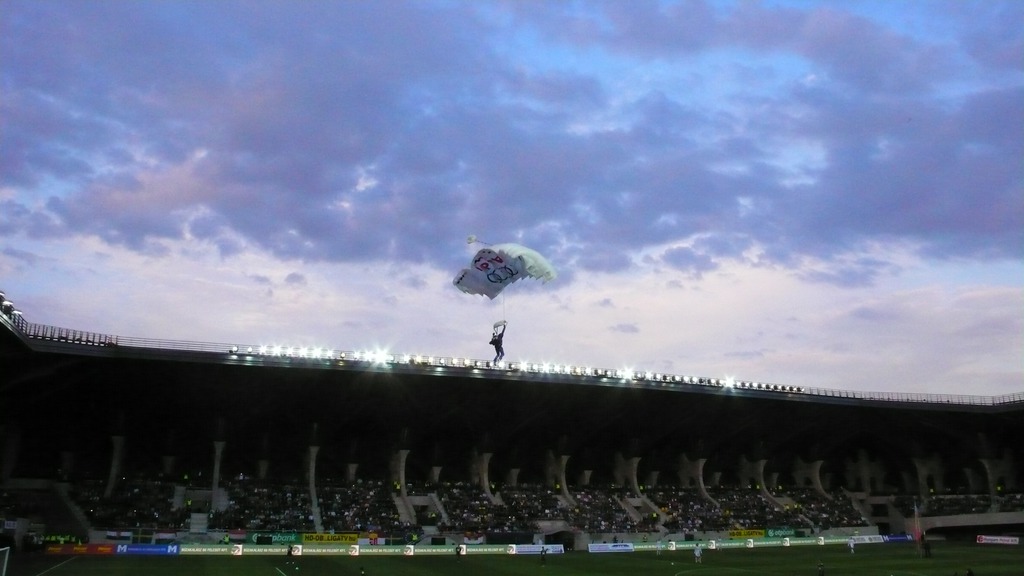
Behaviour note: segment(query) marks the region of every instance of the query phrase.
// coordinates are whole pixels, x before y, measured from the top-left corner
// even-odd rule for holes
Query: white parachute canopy
[[[557,274],[550,262],[536,251],[516,243],[503,243],[489,246],[478,251],[472,260],[470,266],[461,270],[453,280],[453,284],[462,291],[469,294],[484,295],[491,299],[495,298],[503,289],[522,278],[529,277],[541,280],[545,283],[556,278]]]

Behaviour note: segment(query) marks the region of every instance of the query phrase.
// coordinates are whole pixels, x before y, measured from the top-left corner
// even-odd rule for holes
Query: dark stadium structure
[[[582,485],[620,486],[637,497],[659,486],[675,486],[705,494],[720,485],[754,490],[774,499],[794,487],[828,493],[842,489],[881,533],[909,530],[907,511],[898,509],[900,496],[922,504],[945,495],[980,495],[989,508],[966,519],[924,517],[925,528],[955,532],[957,525],[984,526],[1001,533],[1020,529],[1024,516],[1019,510],[1002,513],[999,504],[1006,495],[1021,493],[1021,464],[1024,460],[1024,394],[996,397],[855,392],[576,366],[494,365],[487,361],[360,352],[133,339],[33,324],[6,302],[0,318],[0,425],[2,481],[8,488],[25,479],[73,482],[75,478],[98,478],[114,483],[124,470],[157,472],[173,462],[173,473],[199,475],[215,485],[214,475],[272,473],[302,477],[384,480],[402,498],[408,484],[458,481],[482,486],[489,495],[516,484],[542,484],[569,496]]]

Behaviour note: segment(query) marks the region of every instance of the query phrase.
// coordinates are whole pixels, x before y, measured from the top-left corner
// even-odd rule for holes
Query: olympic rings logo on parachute
[[[509,283],[515,280],[515,276],[519,273],[508,266],[503,266],[492,271],[487,274],[487,279],[493,283]]]
[[[512,267],[514,264],[510,262],[507,264],[505,259],[492,249],[481,249],[475,256],[472,264],[475,269],[480,271],[486,273],[486,277],[489,282],[498,284],[509,283],[515,281],[519,271]]]

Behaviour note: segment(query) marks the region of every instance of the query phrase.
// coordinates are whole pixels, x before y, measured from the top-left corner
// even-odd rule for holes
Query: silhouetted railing
[[[89,346],[132,348],[156,351],[175,351],[222,354],[246,357],[396,364],[429,367],[448,366],[458,368],[494,368],[490,361],[455,357],[434,357],[372,353],[334,349],[231,344],[124,337],[57,327],[28,322],[18,313],[0,315],[7,326],[30,340],[41,340]],[[630,384],[661,389],[691,389],[695,387],[738,388],[753,391],[846,400],[969,406],[1003,406],[1024,403],[1024,392],[997,396],[890,392],[870,392],[747,382],[733,383],[723,379],[640,372],[623,373],[619,370],[566,365],[537,365],[512,362],[501,366],[508,370],[526,374],[555,374],[566,378],[599,379],[604,382],[619,379]]]

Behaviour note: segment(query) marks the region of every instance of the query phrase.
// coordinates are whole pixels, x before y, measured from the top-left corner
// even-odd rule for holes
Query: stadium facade
[[[403,516],[415,516],[417,508],[443,512],[436,497],[416,487],[455,482],[477,487],[496,503],[516,485],[542,485],[571,506],[585,486],[613,486],[623,490],[622,504],[630,516],[648,517],[664,533],[665,507],[646,496],[664,486],[690,491],[712,503],[721,487],[752,490],[782,508],[793,503],[785,494],[795,489],[848,498],[866,520],[856,531],[898,532],[963,525],[1015,530],[1024,524],[1024,513],[1001,506],[1008,495],[1021,493],[1024,427],[1024,394],[997,397],[856,392],[568,365],[500,364],[465,358],[396,355],[385,352],[133,339],[30,323],[4,298],[0,342],[4,376],[0,406],[1,479],[5,487],[72,484],[75,478],[101,479],[108,497],[130,471],[189,478],[205,488],[186,493],[214,510],[228,506],[222,486],[234,476],[298,478],[316,502],[318,486],[335,481],[384,481]],[[968,495],[985,503],[982,510],[912,520],[906,503],[921,509],[955,495]],[[541,532],[568,531],[564,523],[545,522]]]

